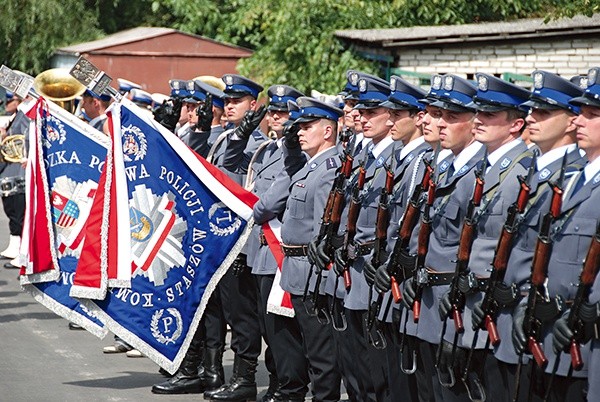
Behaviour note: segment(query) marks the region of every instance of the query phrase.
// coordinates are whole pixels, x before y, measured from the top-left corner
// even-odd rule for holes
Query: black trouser
[[[232,333],[231,348],[237,356],[250,361],[257,361],[261,351],[261,337],[258,311],[257,290],[255,281],[252,276],[250,268],[246,267],[238,275],[234,275],[233,270],[229,269],[220,281],[217,287],[220,296],[221,306],[227,324],[231,327]]]
[[[9,220],[9,226],[10,234],[14,236],[21,236],[22,234],[25,211],[25,193],[21,193],[5,197],[2,197],[2,200],[4,211]]]
[[[500,382],[502,389],[505,389],[505,395],[507,399],[512,401],[515,395],[517,381],[517,365],[503,362],[498,360],[497,363],[500,373],[500,378],[496,378],[495,381]],[[531,388],[531,379],[533,361],[530,360],[528,364],[522,364],[519,380],[519,394],[516,400],[519,401],[528,401],[530,396]],[[495,359],[491,351],[489,353],[488,359]],[[532,394],[532,401],[539,400],[539,398],[534,398]],[[488,384],[494,379],[486,379]]]
[[[205,340],[205,347],[212,349],[219,349],[223,350],[225,345],[226,329],[226,322],[223,314],[221,301],[219,291],[215,290],[208,301],[201,323],[204,330]]]
[[[257,299],[258,305],[257,304],[260,329],[263,338],[267,346],[265,352],[265,365],[271,376],[277,377],[276,365],[273,357],[271,345],[272,341],[273,326],[272,317],[275,314],[267,314],[266,310],[268,298],[274,279],[274,275],[253,275],[256,282],[258,295]]]
[[[292,302],[296,314],[296,318],[302,335],[303,346],[303,350],[308,360],[309,368],[309,375],[312,384],[313,400],[317,402],[322,401],[338,401],[340,398],[341,375],[337,369],[337,365],[335,357],[335,346],[333,340],[332,327],[328,324],[319,322],[316,316],[311,316],[307,312],[301,295],[292,295]],[[308,297],[306,301],[310,310],[312,308],[312,297]]]
[[[265,353],[265,362],[269,371],[271,372],[270,365],[274,365],[273,375],[277,374],[280,395],[288,398],[301,399],[306,395],[309,383],[308,372],[308,363],[303,351],[301,332],[296,319],[271,313],[266,314],[266,307],[268,298],[274,279],[274,275],[256,275],[260,298],[259,315],[263,316],[264,329],[269,347]],[[272,364],[267,362],[267,351],[270,351]]]
[[[398,342],[398,331],[400,330],[391,323],[382,323],[381,325],[386,341],[387,346],[384,351],[386,356],[387,376],[389,384],[390,397],[391,401],[399,401],[414,402],[418,401],[418,392],[416,376],[412,374],[406,374],[401,369],[400,360],[403,356],[406,361],[411,363],[411,367],[405,367],[406,370],[412,368],[413,344],[407,341],[405,345],[404,355],[402,355],[401,346]]]

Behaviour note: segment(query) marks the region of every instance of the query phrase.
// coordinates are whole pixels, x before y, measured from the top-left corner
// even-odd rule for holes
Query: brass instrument
[[[34,80],[34,87],[37,93],[46,98],[56,103],[61,107],[69,112],[74,113],[75,109],[74,99],[82,95],[85,91],[86,87],[79,82],[79,81],[69,74],[69,70],[62,68],[53,68],[45,71],[37,75]]]
[[[201,81],[205,83],[221,90],[222,92],[225,88],[225,84],[222,79],[218,78],[214,76],[206,75],[202,75],[204,76],[199,76],[192,79],[195,80]]]
[[[7,135],[0,143],[0,148],[1,160],[8,162],[15,163],[22,163],[25,159],[25,135],[21,134]]]

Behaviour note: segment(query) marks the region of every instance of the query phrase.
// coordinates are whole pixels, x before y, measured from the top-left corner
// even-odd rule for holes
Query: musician
[[[20,268],[20,264],[17,260],[19,252],[25,209],[25,170],[21,162],[11,162],[5,161],[0,164],[0,184],[3,208],[5,213],[9,220],[9,229],[10,233],[9,244],[0,254],[2,258],[11,260],[3,265],[5,268],[16,269]],[[27,135],[30,121],[17,107],[24,101],[19,96],[7,91],[6,98],[6,113],[11,116],[8,127],[6,129],[6,136],[20,134]]]

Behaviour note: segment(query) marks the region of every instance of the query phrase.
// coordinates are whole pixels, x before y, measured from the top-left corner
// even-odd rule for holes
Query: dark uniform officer
[[[300,147],[310,158],[305,166],[292,177],[290,193],[282,221],[282,249],[285,255],[282,268],[281,285],[284,290],[290,292],[295,312],[295,319],[299,326],[302,336],[303,348],[309,364],[309,373],[312,384],[313,401],[338,401],[340,396],[340,374],[337,369],[331,326],[324,322],[319,321],[318,317],[308,314],[308,310],[312,311],[312,296],[307,299],[308,307],[303,304],[302,297],[311,267],[306,255],[309,242],[318,234],[326,201],[339,165],[339,157],[335,146],[337,133],[337,122],[343,112],[338,108],[312,98],[300,97],[297,102],[301,112],[295,123],[300,125]],[[323,289],[315,289],[316,277],[311,274],[310,288],[322,295]]]
[[[526,119],[531,140],[540,152],[537,159],[534,173],[529,184],[530,188],[529,199],[523,219],[513,240],[504,279],[507,288],[501,290],[506,292],[512,287],[522,290],[513,297],[503,298],[499,290],[497,300],[500,306],[506,306],[500,310],[496,323],[501,341],[494,351],[502,375],[495,379],[505,390],[506,397],[513,397],[515,390],[517,367],[519,360],[512,341],[513,311],[517,302],[526,303],[525,299],[520,300],[520,294],[527,294],[528,281],[531,271],[531,266],[541,218],[549,209],[551,197],[550,182],[555,182],[560,174],[563,156],[566,152],[566,163],[568,167],[565,173],[566,178],[575,173],[585,162],[576,145],[576,126],[572,123],[580,109],[568,103],[571,98],[580,95],[582,91],[579,87],[556,75],[545,71],[534,71],[532,75],[534,86],[530,99],[523,105],[531,109]],[[529,391],[530,368],[521,370],[520,397],[524,399]],[[479,303],[474,308],[474,321],[480,320],[483,315]],[[488,333],[482,332],[480,336],[485,337]],[[506,203],[512,203],[507,198]]]

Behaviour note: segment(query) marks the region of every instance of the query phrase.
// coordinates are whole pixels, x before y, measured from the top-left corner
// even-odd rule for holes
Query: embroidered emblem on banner
[[[156,195],[144,185],[137,185],[130,201],[130,219],[131,247],[133,255],[133,270],[132,278],[142,275],[157,286],[163,285],[170,270],[175,267],[184,266],[186,258],[181,248],[183,237],[187,230],[187,224],[175,211],[174,196],[169,193]]]
[[[45,138],[43,139],[43,143],[46,148],[50,148],[54,142],[58,142],[61,146],[66,139],[66,130],[63,122],[59,119],[49,114],[46,118],[47,129],[45,133]]]
[[[225,206],[222,202],[215,203],[210,207],[208,215],[211,220],[209,223],[210,231],[217,236],[229,236],[238,230],[241,225],[241,221],[239,217],[233,215],[230,209]]]
[[[65,186],[71,184],[72,180],[62,176],[66,179],[57,184],[51,194],[52,212],[54,224],[61,228],[69,228],[75,225],[79,216],[80,211],[77,203],[69,198],[72,194],[71,190]]]
[[[147,149],[147,141],[145,135],[140,128],[130,124],[128,127],[122,127],[123,148],[124,160],[128,162],[133,161],[143,160],[146,155]]]
[[[183,329],[181,313],[175,308],[167,308],[165,313],[165,309],[160,309],[155,312],[152,317],[150,327],[152,335],[159,343],[166,345],[172,343],[174,344],[181,335]]]

